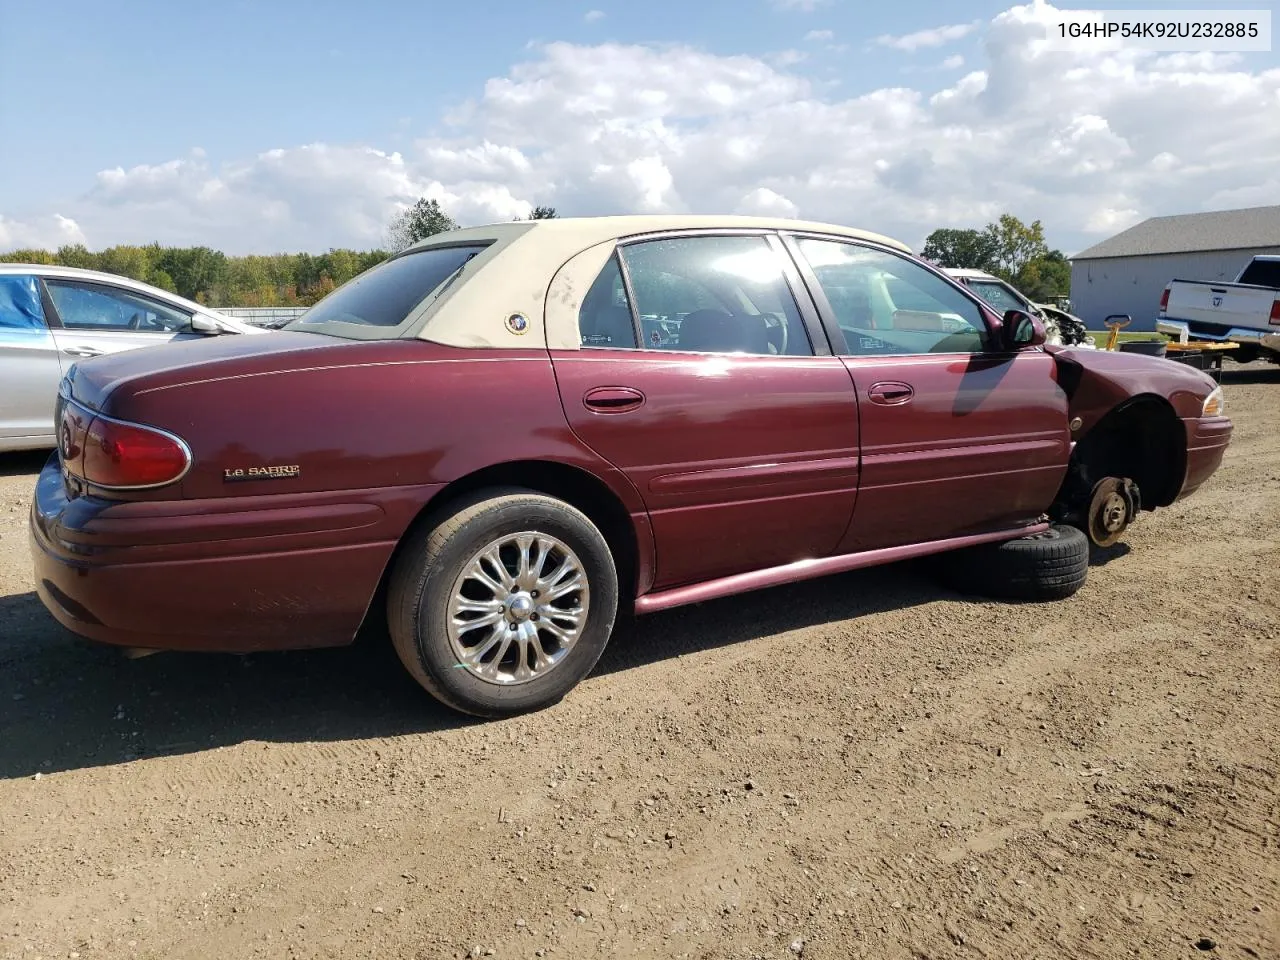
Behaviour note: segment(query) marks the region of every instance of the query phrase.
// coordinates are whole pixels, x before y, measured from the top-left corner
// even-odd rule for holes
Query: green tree
[[[97,269],[107,272],[145,282],[147,281],[153,270],[150,248],[135,246],[115,246],[103,250],[98,256]]]
[[[156,266],[171,277],[180,296],[206,303],[210,294],[224,282],[227,270],[227,259],[225,254],[207,247],[163,248]]]
[[[558,215],[554,207],[538,205],[533,208],[528,218],[530,220],[536,220],[557,218]]]
[[[162,269],[156,269],[152,273],[147,282],[160,289],[170,292],[176,293],[177,289],[171,276]]]
[[[97,269],[98,263],[98,256],[91,252],[82,244],[64,245],[57,250],[55,255],[56,261],[59,265],[88,269]]]
[[[922,253],[925,258],[944,267],[990,270],[995,264],[996,240],[987,230],[942,228],[932,232],[926,240]]]
[[[455,229],[459,226],[443,209],[437,200],[423,197],[392,220],[388,230],[388,238],[393,251],[399,251],[425,238]]]
[[[1015,286],[1031,299],[1038,302],[1047,302],[1056,296],[1069,294],[1070,286],[1070,265],[1064,254],[1058,250],[1051,250],[1044,256],[1026,263],[1013,281]]]
[[[0,262],[20,263],[52,265],[57,262],[55,256],[48,251],[28,248],[11,251],[0,255]]]
[[[1048,256],[1049,250],[1045,242],[1043,226],[1040,220],[1033,221],[1029,226],[1013,215],[1007,213],[1001,215],[997,222],[987,225],[985,232],[993,246],[993,257],[994,267],[991,271],[1012,283],[1029,263]]]

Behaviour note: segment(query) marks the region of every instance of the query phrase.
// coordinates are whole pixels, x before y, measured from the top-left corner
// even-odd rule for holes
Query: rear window
[[[1280,260],[1255,260],[1244,270],[1239,280],[1240,283],[1280,289]]]
[[[406,254],[385,262],[356,277],[324,298],[283,329],[303,330],[324,324],[337,323],[379,328],[397,327],[428,296],[449,281],[473,258],[485,250],[487,243],[444,247],[433,247]]]

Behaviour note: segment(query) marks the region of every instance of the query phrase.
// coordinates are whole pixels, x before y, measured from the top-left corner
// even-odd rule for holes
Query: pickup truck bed
[[[1236,359],[1246,362],[1262,357],[1280,363],[1280,257],[1255,257],[1234,282],[1173,280],[1163,291],[1156,327],[1158,331],[1192,339],[1237,343]]]

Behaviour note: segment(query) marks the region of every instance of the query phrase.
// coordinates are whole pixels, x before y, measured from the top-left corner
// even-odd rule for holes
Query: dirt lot
[[[1146,518],[1093,567],[1088,587],[1068,602],[1031,607],[971,602],[940,589],[909,565],[858,573],[655,616],[625,628],[593,677],[556,709],[498,724],[462,722],[418,692],[383,646],[251,658],[163,655],[132,662],[75,641],[47,616],[30,589],[25,523],[32,477],[43,457],[0,457],[0,957],[477,957],[934,958],[1280,957],[1280,442],[1280,369],[1250,366],[1226,375],[1236,434],[1225,466],[1196,497]]]

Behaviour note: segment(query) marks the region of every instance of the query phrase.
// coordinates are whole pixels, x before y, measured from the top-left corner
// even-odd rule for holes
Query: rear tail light
[[[1170,289],[1167,285],[1162,293],[1159,306],[1159,309],[1162,314],[1166,311],[1170,295]]]
[[[1270,324],[1276,325],[1280,325],[1280,297],[1273,301],[1269,317]]]
[[[174,435],[158,429],[116,420],[99,415],[93,419],[84,435],[79,471],[84,480],[97,487],[116,490],[140,489],[165,485],[179,480],[187,471],[191,463],[190,450],[184,441]]]

